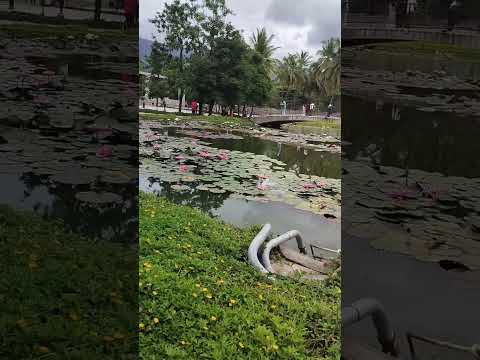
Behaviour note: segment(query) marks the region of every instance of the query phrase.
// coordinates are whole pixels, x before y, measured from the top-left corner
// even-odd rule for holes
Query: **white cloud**
[[[258,28],[265,27],[268,32],[275,35],[274,44],[280,48],[276,51],[275,56],[280,58],[288,53],[307,51],[314,55],[321,46],[321,42],[333,36],[340,36],[341,13],[340,0],[227,0],[227,5],[235,13],[228,18],[238,29],[242,29],[246,40]],[[155,31],[154,26],[147,20],[154,17],[157,11],[161,11],[166,0],[140,0],[140,33],[142,37],[151,38]]]

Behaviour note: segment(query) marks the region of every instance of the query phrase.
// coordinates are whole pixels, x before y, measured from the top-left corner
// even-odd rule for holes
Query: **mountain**
[[[146,58],[150,55],[153,44],[153,40],[143,39],[145,38],[139,38],[139,54],[140,60],[146,60]]]

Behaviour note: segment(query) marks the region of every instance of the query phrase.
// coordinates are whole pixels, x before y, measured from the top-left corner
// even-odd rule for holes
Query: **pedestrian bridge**
[[[255,123],[260,126],[275,127],[279,127],[283,124],[301,122],[315,121],[322,120],[326,118],[326,114],[321,114],[312,116],[308,116],[301,114],[290,114],[288,115],[259,115],[252,117]],[[341,119],[331,116],[333,117],[328,118],[332,121],[338,121]]]

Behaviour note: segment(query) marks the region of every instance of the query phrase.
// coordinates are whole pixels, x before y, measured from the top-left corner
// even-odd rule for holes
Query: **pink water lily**
[[[414,199],[418,197],[415,193],[409,190],[403,190],[399,191],[396,191],[388,193],[388,196],[395,200],[403,200]]]
[[[264,191],[269,189],[268,185],[267,185],[263,183],[258,183],[260,184],[256,184],[258,185],[256,186],[258,190]]]
[[[226,153],[222,152],[218,154],[217,157],[218,158],[221,160],[227,160],[229,159],[229,155]]]
[[[178,161],[181,161],[185,159],[185,157],[181,155],[179,155],[174,158]]]
[[[209,152],[207,151],[200,151],[199,154],[200,157],[205,158],[209,158],[210,156]]]
[[[111,147],[104,145],[98,149],[96,153],[97,157],[102,158],[107,158],[112,156],[113,151]]]
[[[155,144],[153,147],[154,151],[159,151],[161,149],[161,145],[159,144]]]
[[[313,183],[307,183],[302,186],[306,189],[312,189],[317,188],[317,185]]]
[[[180,165],[179,168],[180,171],[183,172],[187,172],[188,170],[188,166],[186,165]]]

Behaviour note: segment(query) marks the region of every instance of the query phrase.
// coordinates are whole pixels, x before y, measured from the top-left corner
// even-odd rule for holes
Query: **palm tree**
[[[332,38],[323,43],[322,49],[318,51],[319,58],[312,66],[312,72],[318,87],[326,93],[326,95],[332,97],[340,94],[341,57],[341,43],[339,38]]]
[[[255,33],[254,32],[250,38],[251,45],[252,43],[253,50],[260,54],[264,61],[267,71],[271,74],[275,71],[276,62],[273,58],[273,53],[279,48],[272,45],[274,35],[268,35],[265,28],[260,28],[262,29],[257,29]]]
[[[301,53],[289,54],[280,62],[278,70],[278,75],[279,79],[283,86],[287,88],[287,90],[297,90],[302,91],[307,83],[309,76],[309,67],[311,62],[311,58],[308,52],[302,51]]]

